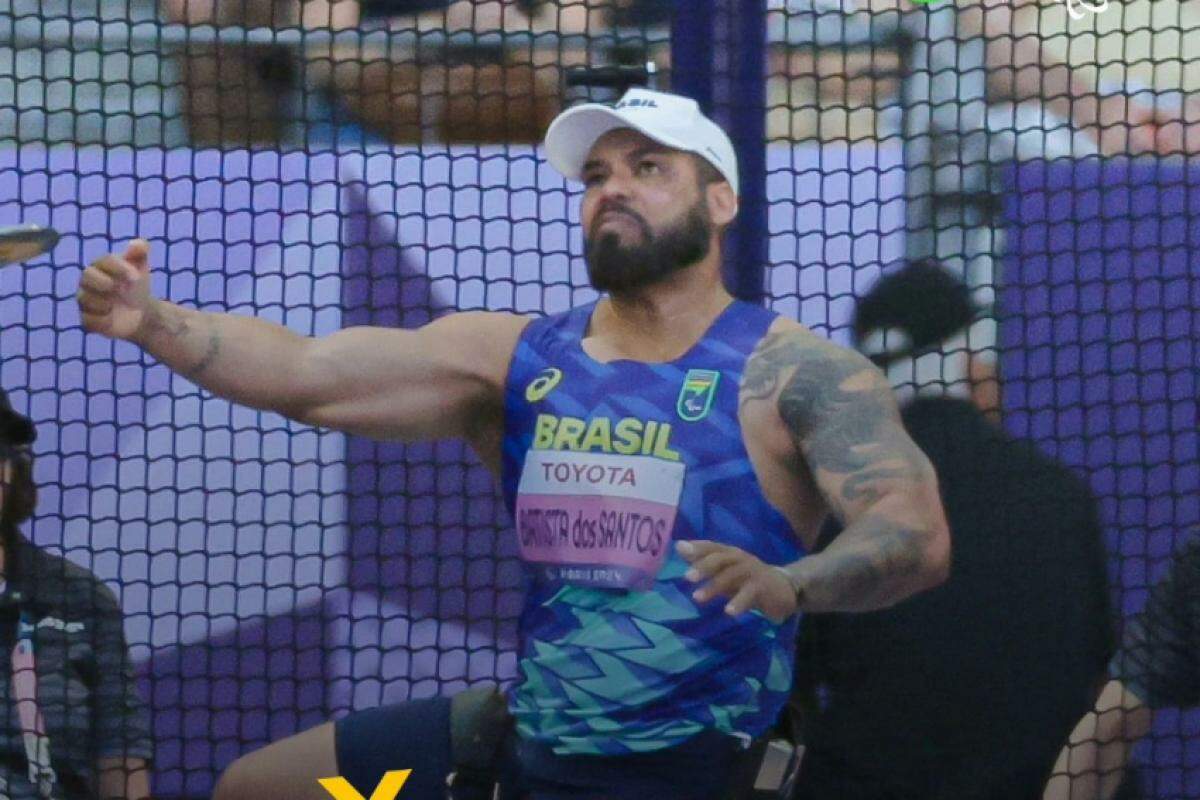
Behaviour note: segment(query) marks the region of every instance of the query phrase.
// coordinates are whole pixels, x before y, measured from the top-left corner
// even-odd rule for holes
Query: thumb
[[[138,238],[132,241],[127,247],[123,257],[128,262],[137,269],[140,274],[145,274],[150,270],[149,261],[150,245],[146,240]]]

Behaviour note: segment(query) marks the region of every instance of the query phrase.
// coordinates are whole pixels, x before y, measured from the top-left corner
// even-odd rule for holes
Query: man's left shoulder
[[[839,343],[795,320],[782,316],[776,316],[753,352],[757,354],[769,351],[782,351],[807,360],[817,359],[846,360],[859,364],[869,364],[868,360],[856,351]]]
[[[749,356],[742,384],[742,400],[779,397],[789,384],[801,383],[809,389],[834,388],[853,376],[861,376],[861,381],[872,389],[886,389],[882,376],[870,361],[856,351],[836,343],[793,320],[778,317]]]

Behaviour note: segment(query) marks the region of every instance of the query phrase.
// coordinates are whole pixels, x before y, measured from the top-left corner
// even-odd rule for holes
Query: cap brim
[[[691,148],[684,144],[650,132],[635,124],[610,106],[598,104],[585,104],[565,111],[550,125],[545,138],[545,149],[548,162],[565,177],[572,180],[580,179],[588,156],[597,141],[608,132],[624,128],[636,130],[651,139],[666,146],[691,152]]]

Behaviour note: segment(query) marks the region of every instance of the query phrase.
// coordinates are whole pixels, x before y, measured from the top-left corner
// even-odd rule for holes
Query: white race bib
[[[516,500],[516,523],[522,559],[541,568],[547,578],[576,584],[610,588],[647,589],[652,585],[668,553],[686,469],[684,464],[650,456],[532,450],[526,456]]]

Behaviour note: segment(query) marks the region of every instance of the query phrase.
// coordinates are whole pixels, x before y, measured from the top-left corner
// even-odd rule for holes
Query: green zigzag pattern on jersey
[[[699,614],[694,603],[670,584],[659,585],[656,592],[631,592],[628,596],[617,598],[604,594],[601,590],[579,587],[568,587],[559,591],[547,605],[593,611],[600,610],[663,623],[697,618]]]
[[[750,690],[747,696],[753,700],[738,706],[728,706],[708,705],[708,711],[712,716],[718,729],[728,732],[732,732],[738,729],[737,719],[746,714],[756,714],[762,709],[757,700],[761,695],[761,691],[763,684],[756,679],[748,677],[743,680]]]
[[[657,672],[689,671],[702,665],[711,655],[701,643],[681,637],[662,624],[637,618],[624,618],[637,634],[610,625],[606,614],[575,608],[570,611],[580,621],[580,627],[555,643],[533,642],[536,663],[526,662],[527,673],[532,679],[534,669],[553,673],[574,701],[584,701],[587,706],[594,705],[596,700],[575,694],[579,692],[610,702],[625,704],[643,702],[636,695],[645,688],[644,680],[631,665]],[[549,684],[538,677],[538,689],[550,690]]]
[[[765,683],[767,690],[773,692],[790,692],[792,684],[792,674],[788,663],[783,657],[783,653],[775,647]]]
[[[529,693],[546,698],[557,697],[568,708],[590,708],[641,703],[654,698],[638,698],[638,692],[647,690],[643,672],[688,671],[700,668],[712,654],[706,645],[673,632],[669,623],[699,617],[697,606],[669,579],[681,577],[689,565],[672,554],[660,573],[660,581],[652,592],[631,592],[622,596],[589,587],[563,587],[550,602],[561,613],[568,614],[579,623],[556,642],[532,641],[533,659],[523,659],[520,667]],[[746,677],[751,702],[737,706],[708,706],[719,730],[735,731],[739,717],[760,712],[761,689],[785,693],[790,687],[789,669],[782,653],[775,650],[764,682]],[[603,714],[582,718],[555,710],[552,703],[538,706],[539,729],[574,730],[582,723],[595,735],[629,733]],[[642,731],[635,740],[622,737],[622,745],[632,750],[654,750],[666,739],[679,740],[703,728],[695,721],[672,721],[660,729]],[[604,752],[590,745],[585,734],[565,736],[562,741],[572,753]],[[612,625],[613,618],[622,621],[623,627]]]
[[[630,688],[643,686],[628,664],[659,672],[692,671],[712,655],[706,645],[674,633],[665,623],[698,617],[696,605],[672,583],[660,581],[654,592],[635,592],[615,597],[611,592],[583,587],[563,587],[551,602],[576,619],[579,626],[555,642],[533,641],[536,663],[524,664],[527,677],[540,690],[550,691],[550,684],[537,674],[541,669],[550,672],[574,700],[593,705],[597,698],[610,702],[638,702],[631,694]],[[775,651],[765,683],[770,691],[787,691],[790,685],[789,672],[785,659]],[[688,566],[682,559],[672,556],[664,566],[661,577],[681,576]],[[619,617],[636,631],[624,630],[609,623],[613,617]]]

